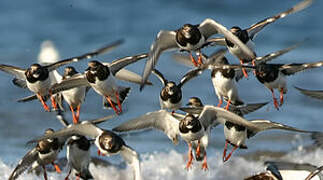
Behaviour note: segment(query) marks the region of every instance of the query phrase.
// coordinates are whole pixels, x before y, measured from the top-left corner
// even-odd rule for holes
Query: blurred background
[[[245,28],[265,18],[286,10],[299,2],[295,0],[281,1],[265,1],[247,0],[243,1],[225,0],[185,0],[175,1],[167,0],[159,1],[143,0],[139,1],[95,0],[65,0],[61,1],[35,0],[23,1],[5,0],[0,2],[0,63],[27,68],[31,63],[36,63],[41,43],[46,40],[53,41],[62,59],[79,55],[93,50],[118,39],[124,39],[125,43],[108,54],[98,56],[96,59],[106,62],[110,62],[115,59],[148,51],[157,34],[161,29],[172,30],[179,29],[184,23],[197,24],[207,18],[212,18],[227,27],[238,26]],[[206,173],[200,172],[198,165],[190,172],[183,171],[185,160],[181,154],[186,155],[187,147],[183,141],[179,146],[174,146],[165,135],[157,131],[151,131],[140,134],[126,136],[125,141],[142,155],[144,165],[149,165],[143,175],[148,179],[152,176],[158,179],[169,179],[179,176],[188,179],[199,178],[242,178],[227,170],[230,168],[241,169],[241,162],[256,167],[240,171],[247,175],[262,168],[262,160],[245,161],[237,156],[264,150],[279,152],[297,151],[311,142],[309,136],[276,131],[264,132],[247,141],[248,150],[238,150],[226,165],[221,162],[221,155],[224,145],[223,128],[222,125],[213,131],[208,150],[210,159],[209,163],[210,171]],[[17,104],[16,99],[32,94],[28,91],[16,87],[11,83],[12,77],[1,72],[0,81],[0,163],[0,177],[5,179],[20,159],[31,147],[24,145],[27,141],[42,134],[46,128],[61,129],[61,125],[55,118],[55,114],[45,112],[38,101]],[[261,84],[252,76],[239,82],[239,94],[246,103],[266,102],[271,101],[268,105],[256,112],[246,116],[249,119],[267,119],[303,129],[321,131],[323,126],[322,115],[323,102],[303,96],[292,87],[297,86],[310,89],[323,89],[322,68],[311,70],[288,77],[288,92],[285,97],[285,103],[278,112],[274,107],[270,91]],[[315,1],[311,6],[300,12],[288,16],[264,28],[255,39],[256,51],[259,56],[284,48],[306,39],[303,45],[274,61],[275,63],[310,62],[323,60],[322,47],[323,38],[322,34],[323,24],[321,17],[323,1]],[[133,88],[124,105],[124,114],[99,126],[110,129],[123,122],[148,112],[160,109],[158,97],[162,85],[154,75],[149,77],[155,86],[147,87],[140,93],[138,85],[121,82],[119,83]],[[205,104],[217,104],[218,100],[214,92],[209,71],[186,84],[183,89],[183,105],[192,96],[200,97]],[[101,97],[91,89],[81,109],[81,120],[91,119],[113,114],[112,110],[102,109]],[[167,79],[179,81],[189,68],[176,63],[171,57],[173,52],[162,54],[157,67]],[[319,150],[312,153],[307,153],[304,157],[300,152],[293,155],[287,155],[287,159],[304,162],[323,156],[323,152]],[[145,59],[126,68],[141,74],[144,67]],[[88,59],[72,65],[82,72],[86,69]],[[317,165],[323,162],[321,157],[311,162]],[[238,63],[237,59],[229,55],[230,63]],[[218,48],[207,48],[204,52],[210,53]],[[68,110],[66,117],[71,121],[71,114]],[[111,160],[119,163],[118,157]],[[113,176],[116,180],[121,177]],[[63,152],[59,156],[66,156]],[[179,161],[173,162],[177,157]],[[115,170],[115,175],[120,172]]]

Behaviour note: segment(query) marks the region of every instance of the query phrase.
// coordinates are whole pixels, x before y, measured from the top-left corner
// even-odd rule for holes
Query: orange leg
[[[272,91],[273,102],[274,100],[274,105],[277,110],[279,110],[279,106],[276,98],[275,97],[273,89],[270,89],[271,93]]]
[[[36,94],[38,99],[39,99],[43,106],[46,111],[50,112],[50,110],[46,103],[44,101],[41,95],[37,94]]]
[[[252,64],[255,68],[256,65],[255,60],[252,60]],[[253,69],[253,74],[256,75],[256,71],[254,70]]]
[[[227,110],[228,110],[231,103],[231,100],[229,99],[225,108]]]
[[[242,68],[242,71],[246,79],[247,77],[248,79],[248,73],[247,73],[245,68]],[[242,65],[244,63],[243,60],[240,59],[240,64]]]
[[[103,156],[98,148],[97,152],[98,156],[102,156],[101,155]]]
[[[75,114],[74,110],[72,106],[70,106],[70,109],[72,113],[73,120],[73,124],[77,124],[78,122],[78,121]]]
[[[220,107],[222,105],[223,101],[224,100],[220,99],[218,104],[217,107]]]
[[[190,57],[192,61],[192,62],[196,68],[197,66],[198,68],[198,64],[194,58],[192,54],[193,53],[190,53]]]
[[[119,94],[117,90],[115,93],[117,100],[118,107],[119,109],[119,113],[122,113],[122,106],[119,98]]]
[[[43,165],[42,167],[44,172],[43,173],[44,179],[47,180],[47,178],[46,167]]]
[[[54,97],[50,91],[49,93],[51,100],[52,108],[53,106],[54,110],[57,110],[58,109],[57,104]]]
[[[80,103],[77,107],[76,118],[77,122],[79,122],[80,110],[81,105]]]
[[[69,177],[71,173],[71,169],[70,169],[66,177],[65,176],[65,180],[69,180]]]
[[[192,146],[190,142],[188,145],[189,146],[188,157],[188,161],[186,167],[187,170],[189,170],[192,164],[193,157],[192,150]]]
[[[198,61],[199,65],[202,65],[203,64],[202,57],[201,53],[199,53],[198,57]]]
[[[109,96],[106,97],[106,98],[109,103],[117,115],[119,115],[119,112],[111,100]]]
[[[202,168],[204,171],[208,170],[207,159],[207,155],[205,150],[204,154],[204,158],[203,161]]]
[[[223,162],[225,162],[231,158],[229,157],[231,157],[233,152],[238,148],[238,146],[234,146],[232,150],[231,151],[227,157],[226,155],[227,149],[228,141],[226,141],[225,146],[223,153]]]
[[[61,173],[61,170],[58,165],[53,162],[52,163],[53,167],[54,166],[57,173]]]
[[[284,92],[282,87],[280,90],[280,106],[282,106],[284,101],[284,97],[283,92]]]
[[[198,140],[198,145],[196,151],[196,156],[199,157],[200,157],[200,140]]]

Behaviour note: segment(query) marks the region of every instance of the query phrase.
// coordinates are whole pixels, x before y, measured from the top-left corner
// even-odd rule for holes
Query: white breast
[[[183,139],[184,140],[188,143],[190,143],[192,141],[199,140],[203,137],[205,133],[204,128],[201,129],[201,130],[195,133],[190,132],[183,134],[185,133],[180,133],[180,134]]]
[[[83,103],[85,98],[86,92],[86,87],[84,86],[81,87],[73,88],[62,92],[64,99],[68,104],[74,108],[76,108],[78,105]]]
[[[159,98],[161,109],[163,109],[175,110],[180,109],[178,108],[182,107],[182,101],[178,101],[180,102],[174,104],[170,102],[170,99],[166,100],[168,101],[163,101],[159,95]]]
[[[49,89],[51,85],[51,81],[50,78],[48,78],[44,81],[38,81],[34,83],[28,83],[30,82],[26,81],[27,82],[27,86],[29,90],[33,92],[42,96],[44,96],[48,94]]]
[[[113,96],[115,92],[116,90],[117,92],[117,87],[116,82],[114,77],[110,74],[108,78],[103,81],[100,81],[96,76],[96,83],[90,83],[91,87],[99,94],[103,96]]]
[[[238,58],[243,60],[247,60],[247,62],[252,60],[253,59],[249,59],[248,56],[245,55],[238,46],[235,45],[232,47],[227,46],[230,53],[237,57]],[[254,42],[252,40],[249,40],[246,44],[246,46],[252,50],[253,52],[254,50],[255,45]]]
[[[199,42],[195,45],[194,45],[187,43],[187,46],[181,46],[181,45],[177,43],[178,46],[182,49],[189,51],[195,51],[201,48],[203,44],[204,46],[205,42],[205,39],[203,35]]]
[[[234,79],[232,80],[228,78],[225,78],[219,71],[215,73],[215,77],[211,79],[216,93],[217,94],[219,99],[220,99],[223,97],[227,97],[231,100],[235,101],[236,100],[240,100],[239,97],[236,82]]]
[[[232,143],[238,146],[246,144],[245,143],[245,141],[247,137],[247,129],[246,129],[243,131],[236,131],[235,127],[234,126],[230,129],[228,129],[225,125],[224,128],[224,132],[225,138],[231,142]]]
[[[49,164],[56,160],[57,156],[60,151],[59,150],[53,151],[53,150],[49,152],[50,153],[44,154],[38,153],[39,159],[38,158],[38,162],[40,165],[44,165]]]
[[[90,161],[90,151],[84,151],[78,148],[76,144],[72,144],[74,145],[68,145],[67,148],[67,157],[69,165],[78,172],[80,172],[84,169],[87,169],[89,165]]]

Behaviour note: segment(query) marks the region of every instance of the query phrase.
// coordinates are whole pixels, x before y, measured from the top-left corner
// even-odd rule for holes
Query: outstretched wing
[[[149,128],[154,128],[162,131],[172,140],[174,144],[177,144],[178,140],[179,130],[179,122],[175,117],[170,114],[172,113],[165,111],[167,110],[161,110],[159,111],[151,112],[137,118],[128,121],[114,128],[113,127],[113,131],[122,132],[128,131],[139,130]]]
[[[71,58],[69,58],[53,63],[49,65],[45,66],[49,71],[52,71],[56,69],[61,66],[74,62],[77,62],[84,59],[88,59],[94,57],[92,56],[97,56],[97,55],[105,53],[112,50],[124,42],[123,40],[118,40],[116,41],[111,43],[101,48],[88,53],[84,54],[80,56],[76,56]]]
[[[309,90],[300,88],[295,86],[295,88],[301,92],[303,94],[309,96],[313,98],[319,99],[323,99],[323,90]]]
[[[84,86],[90,86],[90,85],[87,80],[84,74],[80,74],[78,75],[77,75],[62,81],[53,85],[50,90],[52,94],[54,94],[77,87]]]
[[[167,80],[163,75],[161,72],[156,69],[153,69],[152,72],[155,76],[156,74],[156,76],[161,82],[164,87],[166,85],[168,81]]]
[[[12,75],[16,77],[17,79],[26,80],[25,73],[26,69],[21,68],[9,65],[1,64],[0,65],[0,70],[4,72]]]
[[[214,25],[213,20],[209,18],[206,19],[200,24],[198,28],[200,31],[203,36],[204,34],[204,36],[206,40],[211,36],[215,34],[219,33],[218,28],[215,26]]]
[[[143,73],[143,79],[142,83],[140,87],[140,90],[142,90],[144,86],[146,81],[147,81],[149,76],[157,63],[158,60],[161,53],[164,51],[172,49],[178,48],[178,46],[176,42],[176,32],[174,31],[167,31],[163,30],[159,32],[156,39],[151,46],[150,49],[148,60],[146,62],[145,67]]]
[[[142,53],[144,54],[140,54],[132,56],[127,56],[113,61],[109,66],[110,70],[112,73],[114,75],[123,68],[128,65],[136,62],[140,60],[148,57],[148,54],[146,53]]]
[[[18,164],[8,179],[10,180],[14,180],[18,178],[20,174],[21,174],[27,169],[36,161],[37,161],[38,157],[38,150],[37,152],[36,147],[34,148],[28,152],[27,153],[19,162]]]
[[[297,63],[287,64],[283,65],[279,68],[284,75],[291,75],[296,73],[297,72],[298,72],[308,69],[322,67],[323,65],[323,61],[317,61],[319,62],[309,63],[305,63],[301,64]]]
[[[123,145],[120,152],[124,160],[132,167],[134,175],[134,180],[140,180],[142,179],[141,174],[140,166],[139,157],[138,153],[130,147],[126,145]]]
[[[253,25],[252,25],[247,29],[246,29],[251,39],[253,39],[259,31],[260,31],[266,26],[269,24],[274,22],[279,19],[283,18],[288,15],[294,13],[295,13],[304,9],[310,5],[311,3],[312,5],[312,0],[304,0],[291,8],[285,11],[271,17],[265,19]]]

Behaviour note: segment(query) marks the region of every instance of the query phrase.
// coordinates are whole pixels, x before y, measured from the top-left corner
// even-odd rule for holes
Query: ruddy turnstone
[[[199,54],[199,58],[198,62],[202,65],[202,59],[201,55],[200,50],[205,44],[207,39],[211,36],[218,33],[222,34],[234,44],[241,48],[241,50],[249,56],[254,57],[254,55],[250,49],[245,45],[234,35],[223,26],[215,21],[207,17],[201,24],[195,25],[187,24],[183,25],[180,29],[171,31],[165,30],[161,30],[158,34],[156,39],[151,46],[148,59],[146,63],[145,68],[143,72],[143,81],[139,89],[142,90],[151,72],[154,68],[158,60],[161,53],[167,50],[178,49],[190,52],[195,51]],[[192,61],[196,67],[197,65],[195,59],[191,56]]]
[[[9,65],[0,64],[0,70],[12,75],[15,76],[13,82],[21,87],[25,87],[36,94],[37,97],[41,102],[43,106],[46,111],[50,111],[49,107],[48,107],[43,98],[45,96],[49,94],[51,95],[51,92],[49,92],[50,87],[53,80],[51,80],[50,72],[62,66],[73,62],[77,62],[84,59],[90,58],[97,55],[104,53],[114,48],[123,42],[119,40],[92,52],[83,55],[62,60],[48,65],[33,64],[27,69],[25,69]],[[55,99],[51,96],[52,105],[56,110],[56,104]]]
[[[100,154],[105,155],[113,155],[120,154],[127,163],[133,168],[134,174],[134,180],[141,180],[141,174],[140,169],[139,156],[137,152],[127,145],[122,138],[113,132],[108,130],[104,130],[96,126],[92,123],[87,121],[82,121],[81,123],[77,124],[70,125],[66,127],[51,134],[46,135],[42,137],[31,140],[30,142],[36,142],[44,139],[53,138],[61,138],[65,140],[65,141],[72,136],[78,135],[93,138],[95,138],[95,144],[99,150]]]

